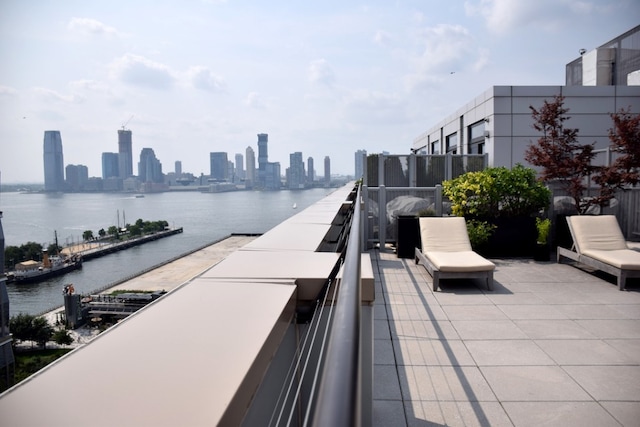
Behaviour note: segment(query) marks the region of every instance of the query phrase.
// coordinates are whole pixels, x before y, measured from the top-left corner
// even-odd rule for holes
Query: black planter
[[[421,248],[419,222],[418,217],[414,215],[400,215],[397,217],[396,242],[396,253],[398,258],[413,258],[415,255],[415,248],[417,247]]]
[[[550,261],[550,247],[548,244],[536,243],[535,249],[534,251],[533,258],[535,261],[539,261],[544,262]]]
[[[515,218],[475,218],[481,221],[485,221],[496,226],[487,243],[477,248],[478,252],[487,257],[533,257],[536,248],[537,230],[534,217],[517,217]]]

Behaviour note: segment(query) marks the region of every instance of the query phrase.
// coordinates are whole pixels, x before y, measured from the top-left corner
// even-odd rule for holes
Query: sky
[[[564,85],[566,64],[579,57],[579,50],[595,48],[640,24],[640,2],[636,0],[432,0],[324,1],[200,0],[57,0],[0,0],[0,170],[2,183],[43,182],[43,139],[45,130],[60,130],[64,149],[64,164],[86,164],[90,176],[101,176],[101,152],[118,152],[117,131],[125,127],[133,132],[134,174],[141,149],[152,148],[166,173],[174,171],[174,161],[181,160],[183,172],[209,175],[209,152],[225,151],[232,162],[250,146],[257,152],[257,133],[269,134],[269,161],[281,163],[282,173],[289,165],[289,153],[301,151],[305,160],[313,156],[317,175],[323,175],[324,156],[330,156],[332,174],[354,174],[354,153],[361,148],[369,153],[407,154],[415,138],[493,85]]]

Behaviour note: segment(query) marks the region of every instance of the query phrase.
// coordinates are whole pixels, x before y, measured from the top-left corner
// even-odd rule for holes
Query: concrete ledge
[[[83,425],[102,426],[125,425],[171,426],[182,425],[238,425],[293,317],[295,309],[296,287],[291,283],[242,283],[196,279],[99,336],[87,346],[77,349],[3,395],[0,401],[0,412],[5,423],[12,426],[57,425],[64,426]],[[91,411],[98,404],[102,410]]]

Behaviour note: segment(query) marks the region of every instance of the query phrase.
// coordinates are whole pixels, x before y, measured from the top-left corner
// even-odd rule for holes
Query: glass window
[[[440,154],[440,144],[439,140],[437,140],[431,143],[431,154]]]
[[[455,154],[457,153],[458,143],[458,137],[457,133],[449,134],[446,138],[446,152],[448,153]]]

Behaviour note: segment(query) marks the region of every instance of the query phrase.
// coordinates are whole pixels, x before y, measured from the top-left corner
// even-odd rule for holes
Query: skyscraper
[[[133,175],[132,138],[132,131],[123,129],[118,130],[118,149],[119,173],[121,178],[125,179]]]
[[[140,155],[140,160],[138,164],[138,179],[143,183],[149,182],[162,183],[163,181],[162,166],[160,162],[156,157],[152,148],[142,148]]]
[[[228,178],[228,158],[226,152],[210,152],[210,176],[211,180],[218,181],[226,181]]]
[[[357,180],[361,178],[363,178],[364,172],[364,166],[366,159],[367,154],[366,150],[357,150],[355,153],[355,179]]]
[[[246,173],[245,186],[248,188],[252,188],[255,183],[256,178],[255,157],[255,152],[250,146],[246,148]]]
[[[63,191],[64,187],[64,175],[63,152],[61,136],[59,131],[45,131],[44,138],[44,171],[45,191]]]
[[[240,180],[245,179],[244,160],[243,155],[240,153],[236,153],[235,156],[235,171],[236,175]]]
[[[315,179],[314,174],[314,160],[312,157],[308,157],[307,162],[307,180],[310,185],[313,185],[314,179]]]
[[[5,255],[5,241],[2,224],[2,212],[0,212],[0,391],[4,391],[14,383],[15,361],[12,349],[12,336],[9,329],[10,319],[10,302],[6,285],[6,277],[4,273]]]
[[[266,187],[266,171],[268,160],[268,134],[258,134],[258,182],[261,187],[264,188]]]
[[[87,166],[83,165],[72,165],[70,164],[65,167],[66,177],[66,188],[70,191],[83,191],[89,180],[88,174],[88,170]]]
[[[324,183],[325,187],[329,187],[330,185],[331,179],[330,162],[330,158],[329,156],[325,156],[324,161]]]
[[[104,152],[102,155],[102,176],[103,180],[114,177],[119,177],[118,153]]]
[[[182,162],[178,160],[174,162],[174,172],[177,178],[180,178],[182,174]]]
[[[289,189],[303,189],[305,181],[305,171],[302,152],[295,152],[290,154],[290,166],[288,170],[287,179],[287,184]]]

